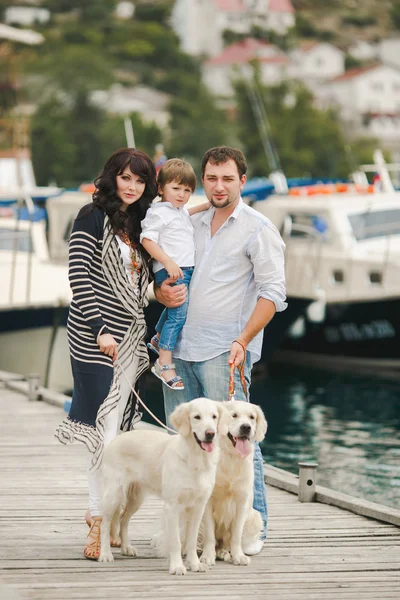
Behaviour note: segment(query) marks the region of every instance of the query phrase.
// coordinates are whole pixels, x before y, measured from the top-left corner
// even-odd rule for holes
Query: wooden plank
[[[52,600],[157,598],[242,600],[251,597],[284,600],[388,600],[399,597],[400,581],[400,530],[393,525],[354,514],[333,506],[318,503],[300,504],[294,494],[269,486],[268,493],[270,518],[268,540],[261,554],[253,558],[250,567],[238,567],[225,563],[219,563],[205,574],[188,573],[185,577],[173,577],[168,574],[165,559],[156,558],[150,544],[151,535],[157,530],[157,520],[162,511],[159,499],[150,498],[133,519],[130,528],[130,536],[139,553],[139,558],[122,557],[119,550],[114,551],[115,563],[102,565],[85,560],[82,551],[87,528],[83,519],[88,502],[85,473],[86,453],[82,446],[63,447],[53,437],[54,429],[63,416],[61,410],[42,402],[31,402],[14,391],[0,389],[0,551],[0,580],[8,587],[1,589],[0,600],[13,600],[4,594],[18,594],[18,600]]]

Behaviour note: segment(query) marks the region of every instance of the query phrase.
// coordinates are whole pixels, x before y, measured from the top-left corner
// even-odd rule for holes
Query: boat
[[[387,165],[379,149],[374,155],[374,163],[363,167],[355,175],[351,184],[321,185],[292,189],[283,195],[270,195],[266,200],[253,202],[254,208],[270,218],[280,231],[286,244],[286,274],[289,297],[294,291],[298,297],[309,297],[316,288],[318,297],[291,326],[273,359],[325,368],[352,370],[400,375],[400,193],[394,189],[389,173],[400,169],[400,165]],[[370,170],[378,174],[374,185],[368,182],[366,175]]]
[[[65,328],[69,305],[71,298],[66,265],[56,264],[50,259],[46,234],[47,222],[42,211],[33,206],[28,218],[21,218],[21,211],[16,207],[0,207],[0,279],[2,283],[0,289],[0,370],[15,370],[18,366],[18,372],[39,374],[42,383],[57,390],[71,389],[71,378],[67,350],[66,332]]]

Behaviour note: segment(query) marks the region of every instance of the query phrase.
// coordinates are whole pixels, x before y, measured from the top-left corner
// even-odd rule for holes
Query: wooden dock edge
[[[400,510],[375,503],[317,485],[316,490],[315,501],[321,503],[338,507],[363,516],[395,525],[400,527]],[[266,483],[273,486],[298,495],[299,487],[299,479],[297,475],[269,465],[264,465],[264,476]]]
[[[371,502],[318,485],[316,487],[315,501],[321,503],[335,506],[356,514],[384,522],[400,527],[400,510]],[[267,484],[289,492],[298,495],[299,491],[299,479],[297,475],[270,465],[264,465],[264,479]],[[20,374],[5,372],[0,370],[0,381],[8,388],[29,396],[29,391],[30,387],[26,377]],[[36,391],[41,400],[64,409],[66,401],[68,404],[72,398],[61,393],[38,386]]]

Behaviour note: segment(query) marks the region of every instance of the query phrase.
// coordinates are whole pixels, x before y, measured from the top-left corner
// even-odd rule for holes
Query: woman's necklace
[[[131,267],[130,269],[131,277],[133,278],[135,277],[135,273],[139,275],[141,271],[141,267],[139,263],[139,258],[137,253],[136,246],[130,239],[126,232],[121,230],[118,234],[119,236],[126,245],[128,245],[130,252]]]

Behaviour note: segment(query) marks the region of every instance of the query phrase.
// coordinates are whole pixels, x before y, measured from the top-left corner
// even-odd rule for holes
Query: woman
[[[141,223],[150,204],[156,195],[156,172],[151,159],[141,151],[131,148],[118,150],[106,162],[102,172],[96,180],[92,203],[82,208],[75,221],[69,244],[69,279],[73,294],[67,326],[74,386],[70,414],[57,429],[56,436],[62,443],[83,442],[91,453],[88,473],[89,491],[89,511],[85,514],[90,530],[84,552],[85,558],[97,560],[100,553],[101,493],[100,465],[104,448],[122,430],[129,430],[139,417],[136,403],[130,396],[131,388],[148,366],[148,355],[144,339],[146,331],[143,309],[148,303],[147,290],[149,280],[148,257],[139,242]]]

